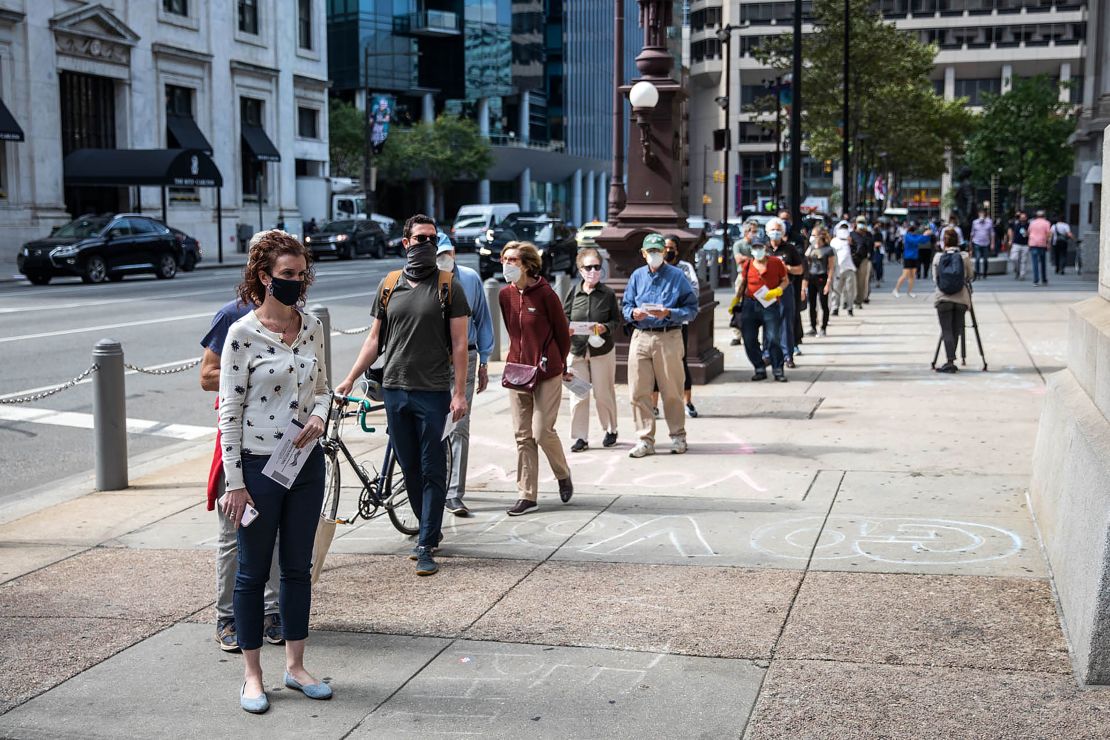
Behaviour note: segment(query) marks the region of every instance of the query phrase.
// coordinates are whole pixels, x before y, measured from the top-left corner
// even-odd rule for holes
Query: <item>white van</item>
[[[464,205],[459,209],[449,233],[453,243],[457,249],[476,250],[475,239],[484,236],[488,230],[495,227],[510,215],[520,212],[520,206],[516,203],[497,203],[493,204],[484,204]]]

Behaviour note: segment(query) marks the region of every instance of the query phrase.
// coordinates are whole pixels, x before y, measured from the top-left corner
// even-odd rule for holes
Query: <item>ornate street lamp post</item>
[[[626,150],[628,175],[625,185],[625,202],[618,213],[610,212],[610,224],[596,239],[599,246],[608,250],[611,270],[608,284],[621,295],[631,273],[643,264],[640,252],[642,242],[647,233],[656,232],[678,237],[682,258],[691,260],[703,237],[687,228],[687,214],[682,203],[682,165],[686,143],[680,137],[680,123],[686,92],[671,76],[674,60],[667,47],[667,30],[673,23],[673,0],[639,0],[640,25],[643,30],[643,46],[635,62],[641,78],[617,87],[622,103],[626,97],[631,104],[636,133],[630,135]],[[713,296],[713,287],[702,282],[699,315],[690,326],[687,354],[692,378],[695,383],[704,383],[723,371],[723,356],[713,345],[713,312],[717,304]],[[618,340],[618,379],[626,379],[627,339]],[[614,115],[614,127],[623,127],[623,115]],[[616,17],[623,17],[622,3],[617,0]],[[613,141],[620,142],[616,130]],[[615,188],[610,191],[611,204]]]

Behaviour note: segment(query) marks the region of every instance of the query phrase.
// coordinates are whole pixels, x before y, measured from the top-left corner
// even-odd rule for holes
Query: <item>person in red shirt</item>
[[[786,266],[781,259],[768,255],[765,242],[756,242],[751,249],[751,258],[742,269],[739,294],[741,331],[746,353],[755,370],[752,381],[766,380],[767,375],[761,347],[769,345],[772,370],[776,381],[786,382],[781,336],[784,329],[784,316],[780,299],[789,285],[789,276]],[[760,326],[764,333],[764,343],[760,345],[759,336]]]
[[[570,502],[573,492],[571,475],[560,438],[555,429],[562,398],[562,382],[572,378],[564,362],[572,347],[569,325],[561,300],[541,274],[542,258],[534,245],[527,242],[509,242],[500,252],[504,276],[508,284],[498,293],[499,305],[510,339],[506,370],[502,384],[508,388],[518,456],[517,475],[519,499],[506,513],[510,516],[519,516],[537,509],[539,463],[538,448],[542,447],[558,483],[560,499],[564,503]],[[530,388],[514,386],[507,369],[513,364],[536,368],[534,383]]]

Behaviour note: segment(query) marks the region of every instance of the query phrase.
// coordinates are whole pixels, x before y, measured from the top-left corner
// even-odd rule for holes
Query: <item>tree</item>
[[[471,120],[444,114],[431,123],[420,122],[411,128],[393,131],[377,163],[383,178],[389,182],[407,182],[415,176],[424,176],[432,181],[435,192],[437,214],[442,208],[444,186],[457,179],[482,179],[493,163],[493,157],[488,139],[480,135],[477,124]]]
[[[365,125],[363,113],[350,104],[333,97],[329,103],[329,153],[332,175],[361,178],[363,157],[365,146]]]
[[[1058,208],[1063,205],[1065,191],[1059,187],[1060,181],[1072,172],[1074,153],[1067,141],[1075,129],[1076,123],[1070,103],[1059,101],[1058,88],[1045,76],[1016,80],[1012,89],[1004,95],[988,95],[979,126],[969,142],[965,162],[971,169],[973,180],[981,186],[989,185],[992,175],[998,173],[1001,185],[1009,191],[1016,207],[1024,208],[1027,203],[1048,209]]]
[[[847,128],[851,160],[845,165],[856,171],[879,169],[905,177],[936,178],[946,170],[946,153],[960,154],[975,121],[960,101],[947,102],[935,94],[930,77],[937,49],[883,21],[870,0],[816,0],[813,4],[814,31],[803,39],[803,129],[808,150],[815,159],[840,160],[843,131]],[[785,34],[771,37],[756,51],[757,59],[783,73],[789,72],[792,60],[792,35]],[[848,122],[842,120],[844,17],[844,3],[849,3],[850,105]]]

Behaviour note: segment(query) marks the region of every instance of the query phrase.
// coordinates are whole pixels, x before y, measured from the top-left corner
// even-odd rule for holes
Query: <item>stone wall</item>
[[[1030,492],[1030,503],[1052,571],[1061,614],[1077,676],[1083,683],[1110,684],[1110,228],[1101,231],[1099,270],[1099,295],[1072,307],[1069,325],[1068,368],[1050,377],[1038,432]],[[1103,136],[1104,172],[1110,167],[1110,137]],[[1110,199],[1103,199],[1101,224],[1110,224]]]

